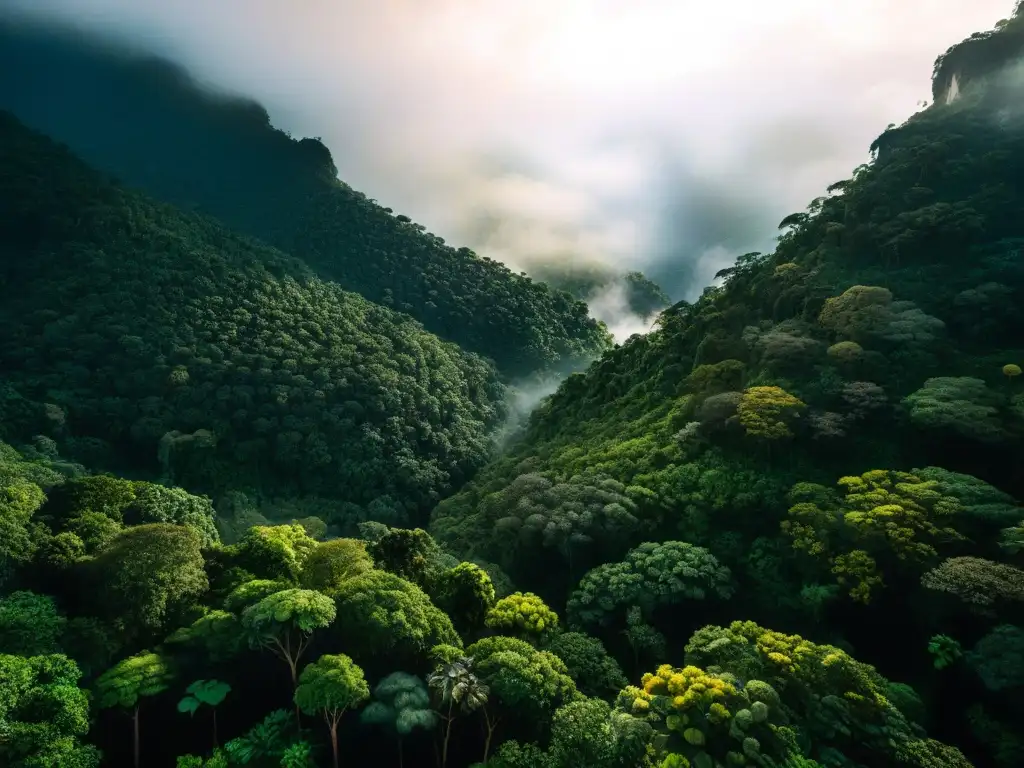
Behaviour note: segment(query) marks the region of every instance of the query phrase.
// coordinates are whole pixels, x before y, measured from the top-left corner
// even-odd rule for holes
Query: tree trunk
[[[485,706],[483,710],[486,732],[483,758],[482,763],[487,762],[494,733],[497,727],[500,718],[496,718],[492,721]]]
[[[404,768],[403,749],[403,742],[401,738],[399,738],[398,741],[399,765],[399,768]]]
[[[134,768],[139,768],[140,764],[140,739],[139,716],[140,705],[136,705],[133,716],[133,752]]]
[[[216,712],[215,706],[212,710],[213,718],[213,744],[215,749],[219,746],[218,743],[217,717]]]
[[[338,720],[335,720],[330,723],[330,731],[333,759],[333,768],[339,768],[339,755],[337,733]]]
[[[451,727],[453,719],[452,714],[451,715],[454,702],[450,702],[449,706],[448,715],[446,719],[446,723],[445,736],[443,742],[441,768],[446,768],[447,764],[448,749]]]

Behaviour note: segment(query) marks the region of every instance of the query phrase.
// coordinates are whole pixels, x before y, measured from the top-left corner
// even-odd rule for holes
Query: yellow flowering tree
[[[558,615],[548,607],[540,597],[530,592],[516,592],[498,601],[487,613],[485,623],[487,627],[497,632],[534,641],[556,629],[558,625]]]
[[[664,749],[669,756],[676,755],[675,764],[683,766],[762,764],[765,757],[776,757],[785,753],[785,747],[776,734],[774,726],[783,722],[779,696],[771,686],[753,679],[743,685],[730,675],[714,674],[692,665],[677,669],[667,664],[643,676],[640,687],[630,686],[621,691],[616,702],[617,708],[649,723],[666,737]]]
[[[801,483],[794,486],[789,495],[791,506],[781,528],[792,540],[793,547],[827,561],[839,583],[847,587],[852,598],[868,604],[873,593],[884,584],[880,558],[893,567],[910,563],[922,570],[937,557],[941,544],[965,538],[952,525],[963,506],[957,497],[943,493],[941,484],[935,480],[927,480],[913,473],[884,470],[872,470],[859,476],[842,477],[838,482],[840,493],[816,484]]]
[[[739,421],[748,435],[766,440],[773,441],[793,436],[790,425],[806,405],[800,400],[778,386],[758,386],[744,390],[737,409]]]

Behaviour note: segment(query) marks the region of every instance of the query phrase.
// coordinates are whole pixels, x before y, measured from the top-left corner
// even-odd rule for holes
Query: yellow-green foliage
[[[486,626],[498,632],[535,638],[547,632],[555,630],[558,625],[558,617],[537,594],[516,592],[498,601],[487,614],[485,621]]]
[[[842,341],[828,347],[827,352],[828,357],[840,363],[850,363],[860,359],[863,355],[863,349],[861,345],[853,341]]]
[[[659,667],[655,673],[644,673],[640,687],[630,686],[620,692],[616,704],[619,709],[649,722],[668,737],[665,749],[684,758],[678,765],[697,765],[712,764],[709,760],[726,761],[731,765],[745,765],[748,759],[755,765],[763,758],[762,750],[769,755],[778,753],[781,749],[768,722],[778,720],[778,694],[766,683],[752,679],[743,687],[731,676],[714,674],[692,665],[679,669],[666,664]]]
[[[1012,379],[1013,378],[1021,375],[1022,371],[1021,367],[1018,365],[1010,363],[1003,366],[1002,371],[1005,376]]]
[[[882,722],[885,718],[898,715],[887,698],[887,681],[870,666],[857,661],[844,651],[834,646],[817,644],[798,635],[789,635],[762,627],[752,621],[736,621],[728,627],[707,626],[694,633],[686,647],[686,660],[688,664],[719,668],[748,682],[744,689],[747,694],[771,703],[777,691],[782,692],[785,706],[801,717],[809,716],[822,698],[834,696],[836,703],[865,725]],[[754,694],[750,688],[755,681],[762,681],[772,689]]]
[[[367,552],[365,542],[355,539],[340,538],[318,544],[309,554],[302,565],[300,580],[303,586],[310,589],[327,590],[334,588],[347,579],[361,575],[373,568],[373,560]]]
[[[841,497],[820,485],[802,483],[794,486],[790,494],[789,519],[781,523],[782,530],[792,538],[794,548],[827,560],[839,582],[848,587],[853,598],[864,603],[869,602],[873,591],[884,583],[877,560],[883,555],[905,563],[926,563],[938,554],[936,546],[945,541],[964,539],[950,524],[963,507],[957,497],[942,494],[938,481],[925,480],[911,473],[886,470],[872,470],[860,476],[843,477],[838,481]]]
[[[771,440],[786,438],[792,435],[788,422],[798,414],[806,405],[799,399],[777,386],[759,386],[749,388],[744,391],[738,407],[739,420],[748,435]]]

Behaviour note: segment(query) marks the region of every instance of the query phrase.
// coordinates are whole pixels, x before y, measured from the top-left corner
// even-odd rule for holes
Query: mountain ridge
[[[589,316],[586,304],[465,248],[453,248],[408,218],[382,206],[338,180],[330,151],[317,139],[296,140],[273,127],[265,109],[250,99],[204,91],[182,68],[159,58],[113,51],[94,42],[84,42],[61,31],[0,19],[0,103],[32,126],[69,144],[83,159],[158,198],[185,208],[197,208],[304,260],[323,277],[376,302],[414,316],[430,331],[494,360],[502,374],[512,379],[541,371],[579,368],[612,344],[606,328]],[[64,97],[41,100],[33,95],[41,91]]]
[[[491,436],[504,417],[504,389],[488,362],[426,332],[418,322],[319,279],[302,261],[227,230],[210,218],[186,213],[111,184],[53,142],[29,130],[9,113],[0,112],[0,154],[5,170],[0,192],[3,209],[4,338],[0,350],[6,382],[31,401],[48,402],[66,415],[57,434],[104,440],[120,466],[136,466],[210,493],[252,486],[268,494],[301,493],[335,497],[336,522],[353,526],[362,507],[375,502],[398,520],[427,509],[449,488],[473,472],[489,453]],[[24,429],[7,414],[4,427]]]

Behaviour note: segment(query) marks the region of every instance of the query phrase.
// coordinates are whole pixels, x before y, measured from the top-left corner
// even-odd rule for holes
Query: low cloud
[[[5,12],[71,24],[177,60],[210,86],[250,96],[267,106],[274,124],[298,136],[320,136],[331,149],[342,179],[457,245],[467,245],[522,270],[534,263],[595,261],[649,273],[676,299],[691,298],[740,252],[771,249],[776,223],[867,159],[867,146],[891,122],[901,122],[928,96],[932,63],[948,46],[1012,13],[1013,0],[867,0],[824,3],[810,0],[692,2],[656,0],[303,0],[164,0],[5,0]]]

